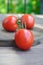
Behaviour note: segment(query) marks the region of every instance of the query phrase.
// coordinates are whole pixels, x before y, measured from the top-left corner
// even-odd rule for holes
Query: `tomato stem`
[[[26,22],[23,21],[21,24],[22,28],[25,28],[26,30]]]
[[[20,18],[17,23],[18,25],[18,29],[19,29],[25,28],[26,30],[26,22],[22,21],[24,22],[21,22]]]

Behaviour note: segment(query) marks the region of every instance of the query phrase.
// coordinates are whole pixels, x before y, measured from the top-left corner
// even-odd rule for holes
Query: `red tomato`
[[[16,44],[20,49],[25,50],[30,49],[34,41],[34,37],[32,32],[29,30],[23,29],[21,29],[17,31],[15,35],[15,40]]]
[[[3,28],[8,31],[15,31],[17,27],[18,27],[16,23],[17,21],[17,17],[15,16],[9,16],[5,18],[2,23]]]
[[[32,15],[28,14],[24,14],[21,18],[21,22],[25,22],[26,24],[26,28],[33,28],[34,26],[34,17]]]

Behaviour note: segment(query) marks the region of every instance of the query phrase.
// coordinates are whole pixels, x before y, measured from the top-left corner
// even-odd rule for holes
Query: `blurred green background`
[[[41,5],[40,0],[0,0],[0,13],[4,14],[7,13],[22,14],[25,13],[29,14],[33,13],[38,14],[40,14],[40,3]]]

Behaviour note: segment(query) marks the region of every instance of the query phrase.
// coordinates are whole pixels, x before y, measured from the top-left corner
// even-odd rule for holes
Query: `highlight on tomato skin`
[[[34,27],[35,23],[35,21],[34,17],[30,14],[24,14],[21,18],[21,22],[26,22],[26,28],[30,29]]]
[[[17,47],[21,49],[22,50],[27,50],[31,48],[34,42],[34,37],[33,33],[29,30],[23,29],[18,30],[15,34],[15,40]]]
[[[7,31],[11,31],[11,32],[16,30],[18,27],[17,23],[16,25],[18,19],[17,18],[16,16],[8,16],[5,18],[4,19],[2,22],[2,25],[5,30]]]

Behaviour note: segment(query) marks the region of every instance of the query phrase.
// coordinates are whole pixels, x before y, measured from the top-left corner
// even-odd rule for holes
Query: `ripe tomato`
[[[32,15],[28,14],[24,14],[21,18],[21,22],[25,22],[26,24],[26,28],[30,28],[30,29],[34,27],[34,17]]]
[[[25,50],[30,49],[34,41],[34,37],[32,32],[29,30],[23,29],[21,29],[17,31],[15,35],[15,40],[16,44],[20,49]]]
[[[17,23],[16,25],[17,19],[17,17],[15,16],[9,16],[5,18],[2,23],[3,28],[8,31],[12,31],[11,32],[16,30],[17,27],[18,29]]]

